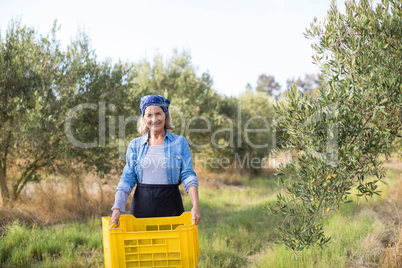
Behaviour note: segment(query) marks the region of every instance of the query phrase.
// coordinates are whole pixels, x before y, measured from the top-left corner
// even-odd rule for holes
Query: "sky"
[[[213,88],[221,94],[228,96],[237,96],[243,92],[248,83],[255,88],[259,74],[273,75],[283,88],[289,78],[303,78],[305,74],[318,73],[320,69],[311,62],[314,52],[311,47],[312,40],[306,39],[303,34],[315,16],[322,21],[330,7],[331,0],[254,0],[240,1],[204,0],[200,1],[178,0],[146,0],[140,1],[134,0],[96,1],[74,0],[66,1],[44,0],[31,1],[25,0],[0,0],[0,32],[3,37],[11,19],[21,18],[22,24],[32,27],[43,34],[48,33],[56,19],[60,29],[57,35],[65,47],[76,36],[79,29],[83,29],[89,36],[99,60],[110,58],[113,62],[122,61],[136,62],[145,58],[151,61],[156,54],[161,54],[165,59],[172,55],[174,49],[190,51],[193,65],[198,66],[198,73],[209,72],[213,78],[214,83]],[[337,0],[338,7],[342,10],[344,0]]]

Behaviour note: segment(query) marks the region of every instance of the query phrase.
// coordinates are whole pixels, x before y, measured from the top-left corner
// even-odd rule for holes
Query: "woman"
[[[116,190],[115,201],[111,222],[116,223],[116,229],[120,224],[119,219],[120,213],[125,212],[125,206],[128,196],[133,188],[137,184],[133,199],[130,213],[138,218],[149,217],[180,216],[184,210],[182,201],[178,186],[183,183],[185,191],[189,193],[193,206],[191,211],[193,219],[197,225],[201,218],[200,214],[198,192],[198,181],[192,165],[191,153],[187,142],[184,137],[172,134],[166,130],[174,128],[169,111],[170,100],[158,95],[148,95],[141,98],[140,111],[142,116],[139,123],[138,130],[143,136],[135,139],[130,142],[127,149],[125,166]]]

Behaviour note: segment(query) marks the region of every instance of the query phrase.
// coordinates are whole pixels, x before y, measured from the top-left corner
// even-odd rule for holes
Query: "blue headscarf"
[[[144,116],[145,110],[148,106],[153,105],[159,106],[164,112],[167,117],[168,110],[170,103],[171,102],[167,99],[159,95],[146,95],[141,98],[140,107],[140,111],[142,115],[143,116]]]

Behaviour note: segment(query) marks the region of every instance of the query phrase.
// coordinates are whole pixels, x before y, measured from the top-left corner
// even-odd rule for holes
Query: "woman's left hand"
[[[191,210],[192,217],[192,221],[194,221],[196,225],[198,225],[198,221],[199,222],[201,218],[199,206],[195,206],[197,207],[193,207]]]

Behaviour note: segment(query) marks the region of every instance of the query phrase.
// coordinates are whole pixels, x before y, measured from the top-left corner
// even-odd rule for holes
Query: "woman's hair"
[[[144,118],[144,116],[141,116],[140,121],[139,119],[137,129],[140,135],[145,135],[148,131],[149,129]],[[169,109],[167,110],[167,114],[165,118],[165,124],[164,128],[167,129],[174,129],[175,127],[172,122],[172,120]]]

